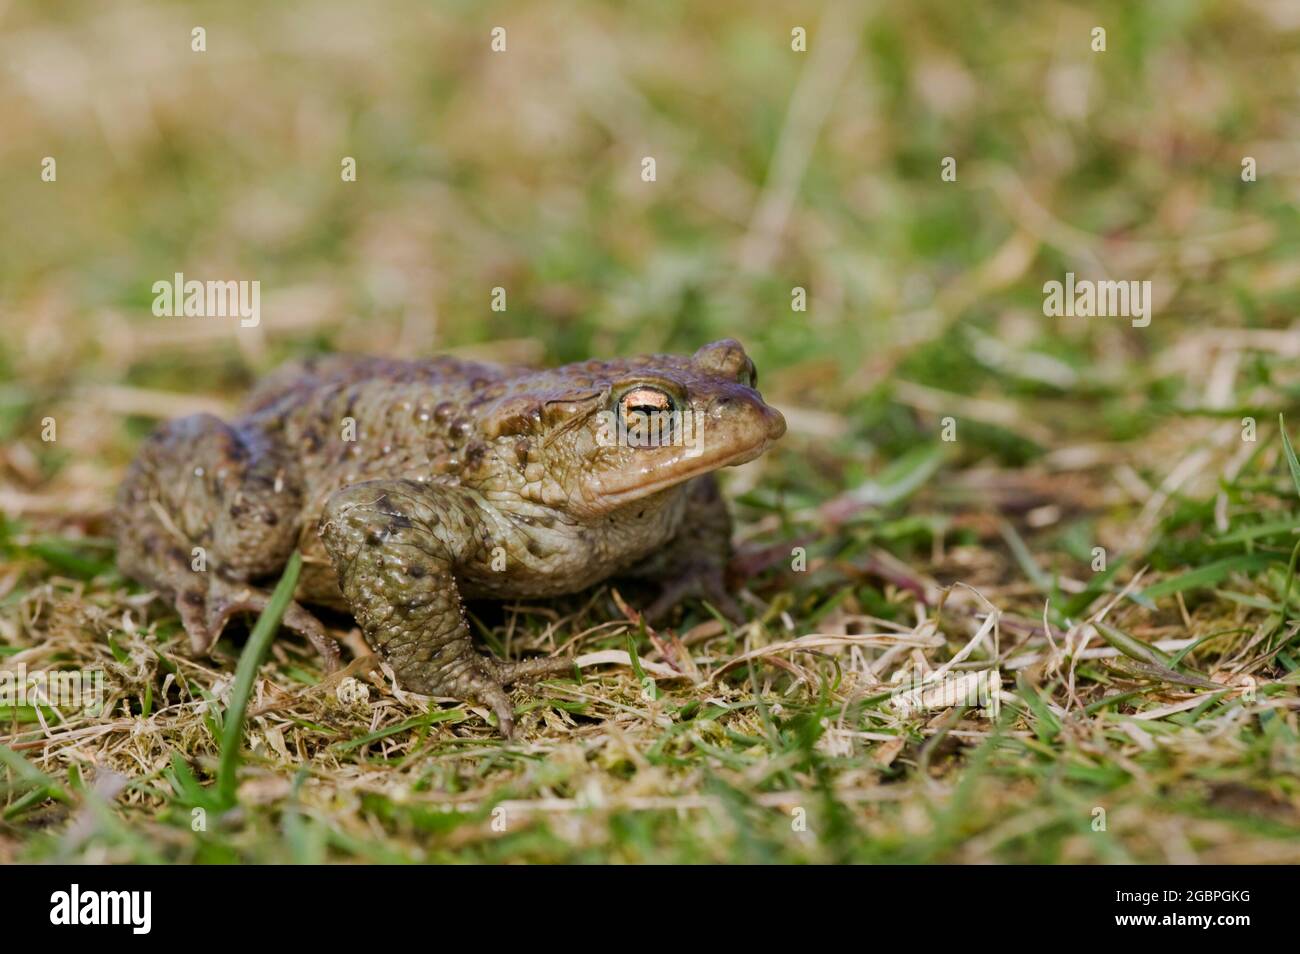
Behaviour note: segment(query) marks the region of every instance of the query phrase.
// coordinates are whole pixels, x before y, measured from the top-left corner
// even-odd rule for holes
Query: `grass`
[[[1295,312],[1300,300],[1296,26],[1275,3],[1010,4],[952,13],[950,5],[661,4],[637,10],[559,1],[531,6],[393,3],[382,15],[335,3],[147,5],[111,12],[72,3],[4,11],[0,165],[0,335],[0,670],[104,672],[106,714],[0,702],[0,861],[349,862],[1278,862],[1300,861],[1300,589],[1295,586],[1300,479],[1291,440],[1300,418]],[[124,467],[158,419],[233,409],[254,379],[293,355],[323,350],[461,354],[535,364],[695,346],[725,334],[742,338],[791,431],[770,455],[727,475],[749,622],[733,628],[698,605],[658,633],[631,624],[621,609],[653,595],[616,582],[562,600],[473,607],[475,630],[495,653],[561,651],[618,660],[515,692],[520,743],[504,745],[476,708],[408,697],[363,664],[364,646],[336,619],[350,669],[329,678],[302,640],[271,637],[275,615],[225,634],[212,658],[190,659],[176,614],[116,573],[106,516]],[[263,281],[260,327],[152,317],[150,285],[175,273]],[[1066,274],[1154,282],[1153,323],[1044,317],[1042,286]],[[895,706],[896,695],[927,677],[996,686],[995,706]],[[490,28],[508,26],[509,52],[488,52]],[[58,182],[41,183],[38,158],[58,158]],[[808,27],[809,52],[790,52],[790,28]],[[189,52],[194,24],[208,28],[208,53]],[[358,181],[340,183],[339,159],[357,157]],[[657,157],[657,182],[639,180],[642,156]],[[1096,24],[1109,31],[1105,54],[1088,47]],[[1241,181],[1242,156],[1257,158],[1258,181]],[[957,182],[938,177],[948,155],[958,158]],[[794,287],[807,290],[808,311],[790,310]],[[496,286],[509,291],[504,313],[489,307]]]
[[[240,657],[230,703],[223,715],[220,761],[217,774],[217,789],[221,804],[228,807],[236,802],[237,776],[248,702],[258,670],[272,638],[276,635],[282,615],[293,597],[302,563],[300,554],[295,552],[291,557],[265,611],[260,614]]]

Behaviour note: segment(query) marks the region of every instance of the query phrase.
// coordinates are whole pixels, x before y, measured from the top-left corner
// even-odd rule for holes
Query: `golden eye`
[[[626,393],[619,401],[619,408],[624,416],[632,414],[643,414],[647,415],[673,411],[672,397],[659,389],[648,387],[637,387]]]

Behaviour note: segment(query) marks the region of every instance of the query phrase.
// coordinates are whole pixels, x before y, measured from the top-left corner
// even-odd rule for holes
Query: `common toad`
[[[785,432],[785,421],[756,391],[755,368],[739,343],[722,339],[688,356],[654,355],[536,370],[500,367],[443,357],[424,360],[331,356],[281,368],[254,391],[243,415],[229,425],[211,414],[191,416],[162,425],[144,445],[119,491],[115,514],[120,568],[174,601],[195,654],[208,652],[233,614],[261,612],[270,598],[266,588],[297,548],[304,568],[282,623],[310,640],[335,668],[339,651],[305,603],[348,610],[405,690],[485,703],[495,712],[503,735],[513,734],[512,706],[503,686],[524,679],[572,671],[572,660],[546,657],[507,663],[475,651],[461,600],[531,598],[573,593],[614,575],[660,579],[665,589],[646,615],[657,616],[686,596],[703,596],[731,615],[736,608],[721,581],[730,546],[730,521],[711,472],[756,458]]]

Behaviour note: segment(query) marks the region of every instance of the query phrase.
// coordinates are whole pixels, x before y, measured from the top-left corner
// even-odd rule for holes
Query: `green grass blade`
[[[258,618],[239,660],[229,706],[223,716],[223,733],[220,762],[218,772],[218,796],[223,804],[233,805],[235,800],[236,779],[241,749],[244,719],[256,672],[294,592],[301,567],[301,555],[294,552],[266,608]]]
[[[1300,463],[1285,428],[1284,416],[1279,413],[1279,425],[1285,454],[1293,481],[1298,494],[1300,494]]]
[[[1061,723],[1023,673],[1017,675],[1017,685],[1021,696],[1029,707],[1034,716],[1034,731],[1042,742],[1049,743],[1061,732]]]
[[[1157,648],[1141,641],[1108,624],[1099,621],[1093,624],[1098,632],[1108,644],[1125,655],[1141,662],[1167,669],[1173,669],[1172,660],[1170,656]]]
[[[18,800],[5,811],[4,818],[15,817],[27,808],[48,798],[52,798],[63,803],[71,804],[73,799],[64,787],[57,781],[39,770],[20,754],[4,745],[0,745],[0,763],[9,769],[17,779],[33,787],[33,791]]]
[[[1163,580],[1144,589],[1137,595],[1152,600],[1197,588],[1214,586],[1233,572],[1255,573],[1281,561],[1280,557],[1263,553],[1255,553],[1226,558],[1205,565],[1176,577]]]

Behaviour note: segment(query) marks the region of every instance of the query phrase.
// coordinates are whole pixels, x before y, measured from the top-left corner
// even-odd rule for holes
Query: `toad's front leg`
[[[511,738],[514,726],[512,705],[503,685],[516,680],[572,672],[571,659],[530,660],[513,664],[500,662],[474,650],[455,575],[476,566],[489,566],[495,541],[491,533],[491,520],[476,497],[463,489],[404,480],[376,480],[345,487],[331,496],[321,517],[320,534],[336,570],[341,589],[369,644],[389,662],[400,685],[409,691],[484,702],[496,713],[502,734]]]

